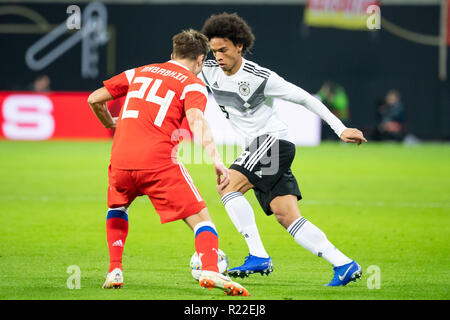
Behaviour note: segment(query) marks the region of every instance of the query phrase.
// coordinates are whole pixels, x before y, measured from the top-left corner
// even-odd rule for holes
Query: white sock
[[[243,236],[248,246],[249,252],[250,254],[258,257],[267,258],[269,257],[262,243],[255,220],[254,212],[251,206],[241,192],[231,192],[226,194],[222,197],[222,201],[231,220],[236,228]]]
[[[335,267],[350,263],[352,260],[346,256],[341,252],[329,241],[324,233],[318,228],[306,219],[302,217],[300,217],[291,224],[287,229],[287,230],[294,238],[296,242],[314,254],[325,259]]]

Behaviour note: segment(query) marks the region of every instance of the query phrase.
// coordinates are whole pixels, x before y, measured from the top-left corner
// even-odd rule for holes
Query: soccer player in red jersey
[[[201,69],[209,48],[209,43],[206,37],[193,29],[179,33],[173,37],[172,61],[157,63],[130,69],[103,82],[104,87],[96,90],[88,97],[88,102],[97,117],[106,128],[115,128],[109,169],[108,208],[106,228],[110,259],[109,270],[103,288],[119,288],[123,285],[122,254],[128,231],[128,207],[137,196],[147,195],[151,201],[160,217],[161,224],[182,219],[194,231],[196,251],[201,258],[202,268],[199,285],[210,289],[214,287],[222,289],[229,295],[250,295],[246,289],[226,276],[219,273],[217,251],[219,247],[217,231],[204,202],[185,167],[176,160],[178,140],[175,138],[185,116],[195,137],[209,154],[213,162],[218,185],[226,186],[229,182],[229,173],[217,151],[208,125],[203,116],[207,101],[207,91],[205,85],[197,76]],[[127,96],[117,119],[112,117],[107,107],[107,101],[122,97]]]

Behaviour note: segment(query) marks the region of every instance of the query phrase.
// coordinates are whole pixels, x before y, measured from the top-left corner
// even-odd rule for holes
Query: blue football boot
[[[271,257],[263,258],[255,256],[249,254],[245,259],[244,264],[238,267],[233,268],[228,271],[228,275],[232,277],[236,277],[240,276],[241,278],[248,277],[250,274],[257,273],[269,275],[273,270],[273,263]]]
[[[325,286],[344,286],[351,281],[356,282],[356,279],[360,278],[362,274],[362,270],[361,266],[354,261],[349,263],[342,266],[336,267],[333,268],[334,276],[329,284]]]

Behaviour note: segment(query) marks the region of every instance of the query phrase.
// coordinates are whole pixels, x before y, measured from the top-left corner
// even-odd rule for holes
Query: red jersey
[[[203,82],[183,65],[172,60],[164,63],[148,65],[128,70],[110,79],[103,82],[105,87],[114,98],[118,98],[127,95],[124,104],[120,112],[115,132],[111,154],[111,165],[116,168],[123,169],[161,169],[173,164],[172,153],[176,151],[178,143],[177,129],[179,129],[188,109],[197,108],[204,111],[207,103],[207,91]]]

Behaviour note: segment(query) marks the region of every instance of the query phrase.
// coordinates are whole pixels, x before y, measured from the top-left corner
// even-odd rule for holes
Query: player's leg
[[[252,187],[256,193],[269,191],[272,187],[280,178],[283,174],[285,170],[289,169],[295,154],[295,146],[291,143],[287,141],[281,140],[269,135],[263,135],[255,139],[233,163],[230,168],[235,177],[234,181],[232,176],[228,190],[225,188],[226,194],[222,194],[222,199],[229,215],[236,227],[241,233],[248,244],[250,253],[244,264],[238,267],[230,269],[229,274],[232,276],[239,276],[243,277],[256,272],[267,275],[273,271],[273,264],[271,259],[264,248],[257,229],[254,214],[252,208],[242,194]]]
[[[194,231],[195,241],[195,249],[201,258],[203,270],[199,280],[199,284],[204,287],[212,288],[214,287],[222,289],[228,294],[233,295],[248,295],[248,291],[240,285],[232,281],[226,276],[220,274],[218,268],[218,251],[219,245],[218,234],[215,226],[211,219],[205,203],[202,198],[187,170],[182,164],[176,164],[160,172],[154,172],[140,171],[138,179],[143,183],[139,183],[139,188],[144,194],[148,195],[160,217],[162,223],[167,223],[172,221],[183,220]]]
[[[297,243],[315,255],[322,257],[332,264],[334,266],[342,266],[352,261],[352,260],[339,251],[327,238],[325,234],[320,229],[305,218],[301,216],[297,203],[297,197],[293,195],[286,195],[282,196],[279,196],[273,199],[270,204],[270,207],[279,223],[291,234]]]
[[[107,213],[106,228],[107,240],[110,262],[106,281],[103,286],[103,288],[121,288],[123,284],[122,259],[123,251],[128,232],[128,213],[127,215],[128,208],[124,207],[117,208],[110,208]]]
[[[223,190],[219,190],[223,203],[228,214],[236,229],[240,232],[247,244],[249,251],[249,256],[247,256],[243,265],[230,270],[229,274],[232,276],[246,276],[254,272],[262,272],[268,274],[273,270],[272,261],[263,244],[256,224],[255,215],[252,207],[244,196],[247,191],[260,184],[262,179],[261,172],[261,160],[267,158],[267,155],[272,146],[278,142],[277,139],[268,135],[263,135],[255,139],[242,153],[233,163],[230,168],[230,184]]]
[[[109,167],[109,174],[108,201],[108,210],[106,220],[106,232],[109,256],[110,260],[108,272],[103,288],[121,288],[123,284],[122,259],[125,242],[128,234],[128,209],[129,205],[135,198],[137,194],[130,171],[122,170],[116,170]]]
[[[256,224],[255,215],[253,209],[244,195],[249,190],[253,187],[246,176],[232,168],[230,171],[230,183],[222,190],[218,190],[226,210],[237,231],[242,235],[247,244],[249,250],[249,254],[256,257],[267,259],[269,256],[266,251],[263,244]]]
[[[122,269],[122,258],[123,250],[128,233],[128,207],[123,206],[123,207],[114,208],[110,208],[107,212],[106,225],[107,243],[108,243],[110,259],[109,272],[116,268]]]
[[[228,295],[237,295],[248,296],[249,293],[243,286],[233,281],[228,277],[219,273],[218,264],[218,256],[219,242],[216,228],[209,215],[207,208],[203,208],[199,213],[187,217],[183,219],[188,226],[193,230],[195,238],[195,249],[201,260],[202,266],[202,272],[199,279],[199,283],[202,287],[210,289],[215,288],[223,289]]]
[[[202,270],[207,270],[219,272],[217,264],[218,260],[218,236],[216,228],[209,215],[207,208],[204,208],[198,213],[187,217],[182,220],[193,230],[195,238],[195,248],[202,262]]]
[[[353,280],[361,276],[361,267],[345,255],[332,244],[327,238],[324,232],[305,218],[301,216],[297,203],[298,199],[295,195],[289,194],[275,197],[270,203],[270,208],[277,220],[291,235],[297,243],[315,255],[322,257],[334,266],[335,274],[329,286],[344,285]]]

